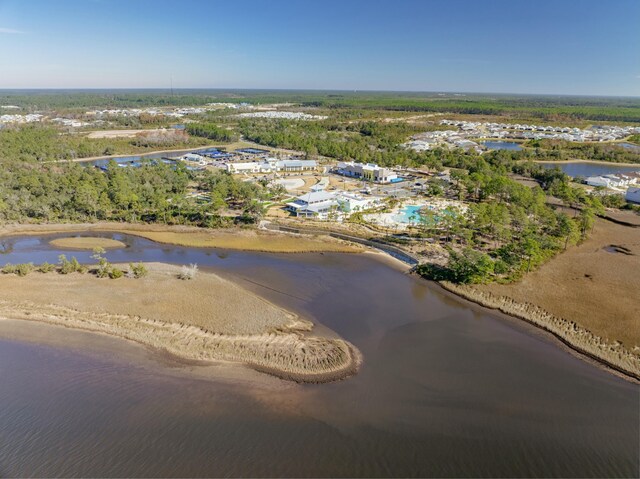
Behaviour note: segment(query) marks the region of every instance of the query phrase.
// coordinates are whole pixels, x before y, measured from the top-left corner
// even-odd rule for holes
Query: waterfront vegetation
[[[497,115],[509,118],[541,118],[549,122],[594,120],[640,122],[640,102],[634,99],[563,99],[538,97],[482,96],[452,97],[427,94],[365,94],[302,92],[198,92],[163,99],[159,93],[95,93],[0,97],[0,101],[11,102],[26,109],[38,107],[72,108],[171,106],[200,105],[211,101],[265,103],[280,101],[296,102],[298,107],[314,108],[327,113],[329,118],[318,121],[306,121],[242,118],[215,110],[195,117],[200,121],[187,123],[186,132],[157,139],[152,134],[129,138],[96,139],[46,126],[11,127],[0,131],[0,185],[5,193],[0,200],[0,218],[5,221],[55,222],[72,221],[126,221],[132,223],[186,224],[207,227],[218,227],[255,222],[264,214],[266,201],[283,197],[283,187],[269,187],[267,181],[246,182],[221,170],[192,171],[179,165],[149,164],[139,168],[120,168],[111,162],[106,172],[73,164],[52,162],[82,157],[146,150],[158,145],[174,147],[198,146],[210,141],[231,142],[242,138],[267,146],[302,151],[307,157],[379,163],[383,166],[419,167],[434,172],[450,170],[451,183],[433,178],[425,187],[427,196],[443,196],[463,202],[469,207],[466,215],[441,215],[436,221],[427,213],[413,233],[417,238],[441,244],[448,251],[449,263],[420,266],[419,273],[434,279],[448,279],[459,283],[510,282],[533,270],[570,245],[585,239],[604,206],[621,207],[619,198],[587,194],[559,170],[545,170],[531,160],[583,159],[616,162],[640,162],[639,153],[613,144],[584,144],[553,140],[528,141],[522,151],[495,150],[483,153],[443,148],[417,152],[401,146],[412,134],[438,127],[437,122],[396,121],[400,112],[443,112],[472,115]],[[141,115],[137,120],[144,125],[162,124],[164,120]],[[514,173],[536,180],[537,186],[526,186],[514,179]],[[208,201],[195,201],[186,194],[195,190],[206,195]],[[546,200],[557,197],[566,208],[551,207]]]
[[[223,171],[188,171],[184,165],[149,164],[139,168],[120,168],[112,161],[106,172],[72,163],[41,163],[40,147],[45,151],[55,146],[48,131],[26,127],[26,138],[33,139],[37,147],[32,147],[27,143],[16,156],[12,148],[0,149],[0,187],[3,192],[0,202],[0,218],[4,221],[57,222],[64,221],[97,221],[102,220],[172,224],[189,224],[212,227],[234,224],[235,218],[223,214],[230,209],[240,211],[240,220],[246,223],[254,221],[261,213],[260,201],[273,195],[269,189],[259,184],[243,182]],[[196,185],[213,198],[210,203],[199,203],[186,198],[188,188]],[[14,131],[1,131],[0,138],[13,135]]]
[[[106,278],[117,279],[125,276],[125,271],[111,264],[104,255],[106,250],[98,247],[94,249],[94,253],[91,257],[98,263],[93,267],[82,264],[74,257],[68,258],[63,254],[59,256],[58,264],[56,265],[45,262],[39,265],[35,265],[32,263],[22,263],[14,265],[10,263],[5,264],[0,270],[1,274],[13,274],[23,277],[35,271],[42,273],[47,273],[56,272],[62,275],[66,275],[74,273],[85,274],[90,272],[99,278]],[[147,268],[141,263],[130,263],[127,275],[132,278],[141,278],[147,275]]]
[[[569,246],[585,239],[593,227],[596,214],[602,213],[602,205],[598,197],[585,194],[583,189],[571,185],[567,176],[558,171],[541,169],[535,166],[505,161],[503,151],[485,155],[481,158],[461,158],[451,174],[453,180],[448,193],[467,202],[469,206],[467,215],[442,215],[439,222],[423,220],[419,228],[419,236],[441,241],[450,254],[447,265],[426,264],[417,269],[425,277],[438,280],[447,280],[459,283],[509,282],[536,268]],[[532,169],[528,172],[539,180],[540,185],[533,187],[526,186],[508,176],[514,169],[524,173],[527,167]],[[568,206],[576,209],[570,214],[562,209],[555,209],[547,204],[547,196],[555,196]]]

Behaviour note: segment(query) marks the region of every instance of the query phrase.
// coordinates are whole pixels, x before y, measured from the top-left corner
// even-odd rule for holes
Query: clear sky
[[[172,77],[174,88],[252,88],[447,91],[640,96],[640,0],[193,0],[0,0],[0,88],[168,88]]]

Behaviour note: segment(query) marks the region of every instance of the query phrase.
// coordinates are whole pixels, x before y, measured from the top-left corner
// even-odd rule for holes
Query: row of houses
[[[512,138],[541,139],[548,138],[582,142],[583,141],[613,141],[624,138],[630,135],[640,133],[640,127],[609,125],[596,125],[585,129],[556,126],[547,126],[528,124],[511,124],[488,122],[474,122],[442,119],[440,125],[456,126],[462,131],[478,136],[496,138]]]
[[[342,192],[319,190],[314,190],[298,197],[293,201],[287,204],[287,209],[299,217],[311,217],[323,220],[328,219],[332,214],[337,218],[344,217],[356,212],[372,208],[379,203],[379,198],[375,197],[366,197],[350,192]]]
[[[351,162],[339,162],[336,167],[334,172],[341,175],[349,177],[377,183],[393,183],[401,180],[394,171],[387,168],[381,167],[376,164],[371,163],[363,164],[364,163],[349,161]]]

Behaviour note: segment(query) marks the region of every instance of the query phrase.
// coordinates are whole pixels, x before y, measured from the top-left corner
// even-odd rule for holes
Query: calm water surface
[[[518,151],[523,150],[520,144],[516,142],[500,141],[486,141],[481,144],[489,149],[493,150],[500,149]]]
[[[68,348],[18,340],[0,332],[0,398],[0,476],[490,476],[637,477],[639,456],[639,388],[574,357],[532,328],[517,321],[500,318],[440,293],[426,282],[407,275],[367,255],[315,254],[293,255],[257,254],[159,245],[145,240],[117,234],[104,234],[127,242],[128,248],[107,253],[112,261],[163,261],[182,264],[196,262],[336,331],[360,349],[365,359],[361,373],[347,380],[325,385],[292,385],[269,380],[278,387],[252,386],[215,379],[198,379],[164,364],[155,355],[129,343],[99,336],[106,346],[99,351],[91,349],[94,335],[39,325],[52,335],[67,335],[83,347]],[[52,236],[39,238],[3,238],[0,262],[55,262],[60,251],[47,246]],[[68,252],[85,261],[90,253]]]
[[[566,174],[573,177],[585,177],[602,175],[606,174],[623,173],[627,172],[640,171],[640,164],[636,166],[625,166],[613,164],[608,165],[606,164],[581,162],[579,163],[539,163],[543,168],[552,169],[556,167],[560,168]]]
[[[112,157],[114,156],[106,156],[97,158],[97,159],[85,161],[78,161],[78,164],[85,166],[107,166],[112,160],[118,163],[137,163],[142,161],[157,160],[165,158],[175,158],[183,155],[187,153],[204,151],[212,149],[210,147],[204,147],[202,148],[196,148],[157,153],[149,153],[137,155]]]

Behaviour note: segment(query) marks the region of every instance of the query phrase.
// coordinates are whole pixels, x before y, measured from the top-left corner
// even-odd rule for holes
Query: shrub
[[[122,277],[124,276],[124,272],[120,269],[119,268],[111,267],[109,270],[108,274],[109,278],[113,279],[117,279]]]
[[[427,279],[435,281],[443,281],[445,280],[450,281],[454,279],[453,272],[449,268],[441,266],[436,264],[429,263],[425,263],[417,266],[416,271],[422,276]]]
[[[34,266],[33,263],[24,263],[16,265],[16,274],[19,276],[25,276],[34,270]]]
[[[79,263],[75,257],[72,257],[71,261],[70,262],[74,272],[78,272],[79,273],[84,274],[88,271],[87,267],[84,266]]]
[[[87,268],[83,266],[79,263],[75,257],[73,257],[68,261],[65,255],[59,255],[59,262],[60,266],[59,271],[60,274],[68,274],[76,272],[83,273],[87,273]]]
[[[105,252],[104,248],[100,247],[93,248],[93,255],[90,257],[98,261],[98,266],[95,273],[98,278],[104,278],[110,276],[110,272],[112,268],[111,265],[104,256],[102,256]]]
[[[8,263],[4,265],[1,270],[3,274],[15,274],[17,271],[17,266],[12,265],[11,263]]]
[[[130,263],[129,266],[129,276],[135,278],[141,278],[145,276],[147,276],[148,272],[147,268],[145,267],[143,263],[140,262],[136,264]]]
[[[38,266],[37,271],[38,271],[42,273],[47,273],[51,272],[55,270],[56,266],[47,262],[45,262]]]
[[[193,279],[196,275],[198,271],[198,267],[197,264],[190,264],[189,266],[183,265],[181,271],[178,275],[178,278],[184,280],[189,280]]]
[[[67,259],[65,255],[60,255],[59,258],[59,262],[60,266],[59,270],[60,274],[68,274],[74,272],[74,267],[71,262]]]

